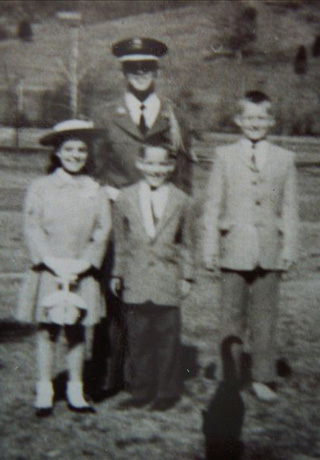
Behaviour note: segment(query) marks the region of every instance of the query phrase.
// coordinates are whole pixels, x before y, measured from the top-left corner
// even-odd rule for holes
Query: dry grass
[[[144,410],[118,411],[117,406],[127,395],[123,393],[96,405],[99,414],[86,416],[70,413],[63,399],[57,402],[53,418],[37,420],[31,407],[36,377],[34,354],[34,336],[29,328],[19,329],[12,321],[20,280],[19,274],[26,266],[26,256],[22,245],[21,222],[21,200],[26,184],[45,167],[45,161],[39,156],[32,159],[35,173],[31,174],[19,165],[27,163],[26,157],[17,156],[1,158],[11,166],[1,171],[4,187],[0,189],[1,202],[0,219],[1,240],[0,251],[0,263],[2,274],[0,278],[0,348],[0,371],[2,395],[0,406],[1,460],[42,460],[46,459],[75,460],[95,459],[100,460],[143,460],[151,458],[157,460],[195,460],[204,458],[201,410],[206,408],[216,388],[216,381],[205,377],[205,368],[217,360],[217,343],[219,292],[219,284],[199,268],[197,281],[191,294],[183,306],[183,342],[195,352],[196,361],[189,361],[187,374],[193,377],[186,380],[183,398],[175,408],[163,414]],[[300,170],[299,179],[301,202],[301,263],[290,279],[282,283],[279,326],[279,356],[288,360],[292,368],[292,377],[279,378],[280,401],[271,406],[258,402],[246,391],[243,396],[246,408],[243,436],[245,447],[244,460],[312,460],[320,457],[320,399],[318,393],[318,384],[320,376],[320,334],[318,325],[320,321],[320,244],[319,229],[320,225],[319,204],[320,176],[318,169],[306,168]],[[209,164],[202,163],[195,168],[196,198],[199,204],[198,214],[201,214],[201,198]],[[57,373],[65,368],[60,350],[57,366]]]

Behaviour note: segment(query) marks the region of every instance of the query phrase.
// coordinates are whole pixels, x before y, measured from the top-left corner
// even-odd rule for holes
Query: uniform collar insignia
[[[125,107],[121,106],[117,106],[116,111],[117,115],[126,115],[127,113],[127,111]]]

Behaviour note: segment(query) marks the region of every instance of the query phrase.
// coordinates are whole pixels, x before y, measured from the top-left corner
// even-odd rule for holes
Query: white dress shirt
[[[133,121],[137,125],[139,125],[140,121],[141,114],[143,113],[147,127],[150,128],[152,127],[159,113],[161,104],[159,97],[154,93],[150,94],[147,99],[142,102],[138,99],[131,93],[127,92],[125,95],[125,104]],[[144,106],[144,111],[141,110],[142,103]]]
[[[156,234],[156,224],[154,216],[155,216],[158,223],[163,216],[166,206],[168,200],[169,188],[168,184],[164,184],[159,187],[155,190],[151,190],[149,184],[145,181],[140,181],[140,204],[142,213],[143,221],[144,226],[146,231],[150,238],[154,238]]]

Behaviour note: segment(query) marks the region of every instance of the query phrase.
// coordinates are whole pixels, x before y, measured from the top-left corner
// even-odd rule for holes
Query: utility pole
[[[69,63],[69,68],[66,68],[63,63],[59,63],[62,65],[64,72],[67,76],[69,83],[70,106],[73,119],[76,118],[78,114],[79,104],[79,82],[78,69],[79,47],[79,25],[81,25],[82,17],[81,13],[75,12],[68,12],[58,12],[56,17],[69,25],[71,34],[71,49]]]

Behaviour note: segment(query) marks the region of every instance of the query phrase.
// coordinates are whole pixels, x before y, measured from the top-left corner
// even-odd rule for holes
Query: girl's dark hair
[[[88,157],[86,163],[84,167],[81,171],[81,174],[92,176],[94,176],[95,168],[94,156],[93,154],[94,148],[94,144],[92,139],[76,137],[62,137],[59,141],[54,147],[53,151],[51,152],[49,160],[49,164],[47,168],[47,174],[52,174],[57,168],[61,167],[61,162],[57,154],[63,143],[69,140],[80,140],[86,143],[88,150]]]

